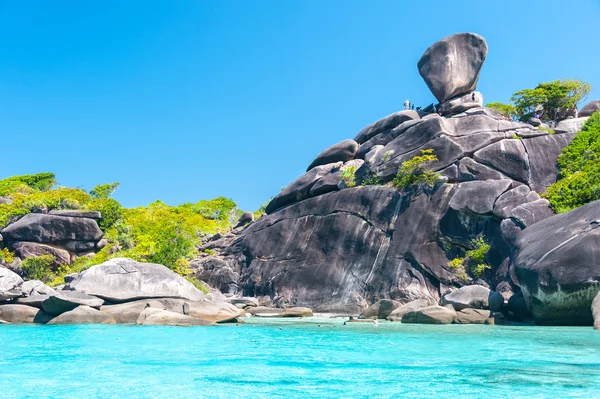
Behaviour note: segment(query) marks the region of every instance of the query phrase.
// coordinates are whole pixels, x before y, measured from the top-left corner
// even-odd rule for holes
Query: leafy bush
[[[600,111],[597,111],[587,120],[582,129],[562,152],[558,159],[559,179],[556,183],[549,187],[544,195],[550,202],[555,212],[560,213],[566,212],[596,200],[600,200]]]
[[[346,186],[346,187],[351,188],[356,186],[356,167],[354,166],[350,166],[345,169],[341,172],[340,179]]]
[[[55,174],[51,173],[41,173],[39,174],[15,176],[0,180],[0,196],[6,197],[14,193],[29,193],[35,191],[46,191],[56,184]]]
[[[9,264],[13,262],[14,260],[14,253],[10,252],[7,248],[4,248],[0,250],[0,260],[2,260],[5,264]]]
[[[99,221],[99,225],[102,230],[106,230],[113,226],[115,223],[123,217],[123,210],[119,202],[113,199],[109,198],[99,198],[91,200],[85,207],[89,210],[98,211],[101,213],[101,220]]]
[[[464,257],[458,257],[448,262],[448,266],[458,271],[459,276],[464,280],[468,279],[465,272],[465,268],[475,277],[479,278],[483,277],[485,270],[491,269],[491,267],[486,260],[486,256],[491,247],[490,244],[486,243],[483,237],[479,237],[471,242],[472,249],[466,251]]]
[[[372,173],[367,173],[362,179],[361,184],[362,186],[373,185],[383,185],[384,181],[378,176]]]
[[[415,186],[427,185],[432,186],[439,175],[436,173],[424,169],[424,165],[430,162],[438,160],[437,156],[433,154],[433,149],[428,149],[426,150],[421,150],[421,155],[413,157],[402,164],[396,176],[392,181],[392,185],[398,189],[403,189]]]
[[[121,184],[118,182],[113,182],[115,183],[97,185],[97,186],[93,188],[90,192],[91,197],[95,199],[106,199],[110,197],[119,186]]]
[[[55,277],[51,266],[55,263],[55,258],[51,255],[42,255],[35,257],[30,257],[26,259],[22,262],[20,266],[27,278],[32,279],[39,280],[45,283],[52,281]]]
[[[507,118],[514,119],[518,116],[515,108],[512,104],[508,104],[499,102],[494,102],[485,105],[486,107],[491,108],[497,111]]]

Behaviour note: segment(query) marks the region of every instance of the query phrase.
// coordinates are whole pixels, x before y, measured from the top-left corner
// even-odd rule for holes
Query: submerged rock
[[[69,285],[70,289],[99,297],[111,302],[123,302],[146,298],[162,298],[167,297],[184,299],[201,302],[205,295],[184,278],[162,265],[138,262],[127,258],[114,258],[106,262],[92,267],[79,274]]]

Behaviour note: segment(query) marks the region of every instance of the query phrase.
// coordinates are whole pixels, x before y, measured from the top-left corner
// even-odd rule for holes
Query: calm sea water
[[[254,319],[250,324],[192,328],[116,326],[0,326],[0,398],[7,398],[378,398],[510,398],[560,398],[573,397],[600,398],[600,332],[589,328],[512,327],[464,325],[435,326],[382,323],[377,327],[360,323],[343,326],[341,321],[310,320],[304,321]]]

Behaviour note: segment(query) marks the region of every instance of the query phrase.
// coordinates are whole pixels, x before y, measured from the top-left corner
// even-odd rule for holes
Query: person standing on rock
[[[404,108],[405,110],[409,110],[410,108],[410,102],[407,98],[407,100],[405,100],[404,104]]]

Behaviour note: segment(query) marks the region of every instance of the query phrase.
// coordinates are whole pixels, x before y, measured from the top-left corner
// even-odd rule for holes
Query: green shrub
[[[362,179],[361,184],[362,186],[373,185],[383,185],[384,181],[378,176],[372,173],[367,173]]]
[[[97,186],[93,188],[90,192],[91,197],[95,199],[106,199],[110,197],[119,186],[121,184],[118,182],[113,182],[115,183],[97,185]]]
[[[538,129],[544,131],[549,134],[551,135],[555,134],[555,131],[549,128],[540,125],[539,127],[538,125]]]
[[[547,189],[544,197],[548,199],[554,211],[558,213],[566,212],[596,200],[600,200],[600,111],[597,111],[587,120],[582,129],[562,152],[558,159],[559,177],[558,181]]]
[[[351,188],[356,186],[356,167],[354,166],[350,166],[345,169],[341,172],[340,179],[346,186],[346,187]]]
[[[120,204],[116,200],[109,198],[100,198],[91,200],[85,207],[89,210],[101,212],[101,218],[99,222],[99,225],[102,230],[106,230],[113,226],[115,223],[123,217],[123,210]]]
[[[517,112],[515,108],[512,104],[507,104],[499,102],[492,102],[494,103],[489,103],[485,105],[487,107],[495,110],[502,114],[504,116],[508,118],[513,119],[517,117]]]
[[[14,260],[14,253],[10,252],[7,248],[4,248],[0,250],[0,260],[2,260],[5,264],[9,264],[13,262]]]
[[[392,185],[396,188],[400,190],[414,186],[418,186],[425,185],[432,186],[439,175],[436,173],[424,169],[424,165],[430,162],[439,160],[434,154],[432,149],[428,149],[426,150],[421,150],[421,155],[413,157],[402,164],[396,176],[392,181]]]
[[[55,262],[55,258],[51,255],[43,255],[35,257],[30,257],[26,259],[22,262],[20,266],[27,278],[34,280],[39,280],[45,283],[52,281],[55,277],[53,272],[52,267]]]
[[[480,237],[471,241],[471,245],[472,249],[466,251],[464,257],[458,257],[448,262],[448,266],[458,271],[458,275],[464,280],[468,279],[464,270],[468,270],[474,277],[482,278],[486,270],[491,269],[491,267],[486,260],[486,256],[491,247],[490,244],[486,243],[483,237]]]
[[[55,174],[51,173],[41,173],[39,174],[15,176],[0,180],[0,196],[6,197],[14,193],[24,193],[24,194],[36,191],[46,191],[56,184]]]

